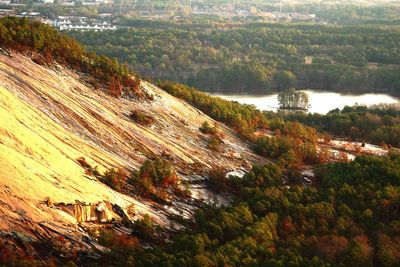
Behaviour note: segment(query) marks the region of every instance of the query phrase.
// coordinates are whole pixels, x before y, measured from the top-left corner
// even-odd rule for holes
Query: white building
[[[113,26],[109,25],[96,25],[98,24],[92,25],[80,25],[64,24],[66,25],[62,25],[58,28],[62,31],[83,31],[81,32],[88,31],[94,31],[96,32],[101,31],[99,32],[106,31],[113,31],[117,30],[117,28],[114,24]]]

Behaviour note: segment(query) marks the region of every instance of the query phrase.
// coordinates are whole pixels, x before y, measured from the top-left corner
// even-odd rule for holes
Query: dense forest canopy
[[[400,94],[400,47],[400,27],[393,25],[363,24],[347,25],[290,23],[266,23],[254,22],[250,23],[232,22],[223,23],[216,21],[198,22],[191,20],[182,22],[145,20],[126,20],[122,22],[125,27],[113,33],[108,34],[96,33],[70,33],[91,49],[99,53],[118,58],[143,75],[155,79],[166,79],[185,83],[207,91],[264,93],[285,90],[291,87],[331,90],[345,92],[372,92],[385,91],[395,95]]]
[[[365,141],[376,144],[385,146],[386,145],[400,147],[400,107],[397,105],[381,105],[379,106],[368,107],[362,106],[346,107],[341,110],[336,109],[331,111],[326,115],[297,113],[289,113],[284,116],[286,121],[297,121],[309,126],[317,129],[321,132],[328,132],[333,135],[346,137],[352,139]]]
[[[301,266],[397,266],[400,261],[400,215],[398,207],[400,199],[400,157],[395,155],[390,157],[361,157],[350,163],[339,163],[322,166],[318,171],[316,179],[317,185],[305,187],[292,182],[288,185],[283,178],[283,171],[275,165],[256,166],[242,178],[231,177],[226,182],[238,191],[235,200],[227,207],[208,207],[197,210],[195,222],[190,224],[186,230],[179,233],[172,241],[156,247],[144,249],[136,245],[128,245],[110,237],[104,241],[111,242],[112,250],[103,260],[120,264],[135,264],[135,266]]]

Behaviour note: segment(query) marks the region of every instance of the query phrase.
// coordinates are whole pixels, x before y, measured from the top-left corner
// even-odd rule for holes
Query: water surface
[[[344,106],[363,105],[369,106],[383,103],[388,104],[399,103],[400,99],[386,94],[363,94],[359,95],[347,94],[343,94],[332,92],[308,90],[302,90],[309,95],[309,100],[311,107],[308,112],[325,114],[336,108],[342,109]],[[224,99],[238,102],[244,104],[252,104],[261,110],[276,110],[278,106],[277,94],[261,95],[235,94],[211,94],[214,96],[218,96]]]

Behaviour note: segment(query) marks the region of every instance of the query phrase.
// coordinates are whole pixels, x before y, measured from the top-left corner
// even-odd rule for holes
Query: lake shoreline
[[[349,94],[345,94],[336,92],[320,90],[300,90],[307,93],[309,97],[309,102],[311,106],[308,110],[309,113],[313,113],[326,114],[330,111],[336,109],[341,109],[347,106],[352,106],[356,105],[365,106],[371,106],[379,104],[393,104],[400,103],[400,98],[389,94],[379,93]],[[254,105],[258,109],[262,111],[277,111],[279,108],[278,97],[278,93],[261,94],[233,94],[209,93],[212,96],[220,97],[226,100],[235,101],[244,104]]]
[[[298,91],[310,91],[322,93],[335,93],[340,94],[345,96],[348,95],[358,96],[368,94],[377,94],[379,95],[384,94],[390,96],[394,98],[399,98],[400,100],[400,92],[397,94],[393,92],[384,89],[382,90],[376,90],[372,91],[366,90],[367,91],[362,90],[358,90],[354,91],[350,90],[349,91],[326,89],[303,88],[294,88]],[[202,91],[204,90],[200,91],[211,95],[234,95],[257,96],[262,96],[276,94],[277,94],[283,91],[276,90],[264,92],[252,91],[245,92],[225,91]]]

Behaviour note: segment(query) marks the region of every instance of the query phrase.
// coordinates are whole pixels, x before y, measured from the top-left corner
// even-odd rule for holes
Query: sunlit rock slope
[[[244,143],[235,137],[232,131],[222,125],[219,126],[225,135],[223,151],[216,153],[207,149],[207,138],[197,130],[203,121],[215,122],[198,110],[164,92],[151,84],[143,83],[144,90],[154,95],[154,101],[116,99],[85,85],[76,73],[60,66],[49,68],[37,65],[28,58],[20,54],[4,55],[0,54],[0,228],[0,235],[24,235],[27,240],[50,236],[55,233],[67,233],[68,238],[81,240],[82,235],[73,216],[49,205],[45,200],[50,200],[54,203],[74,203],[78,201],[88,203],[107,201],[123,208],[134,207],[136,217],[148,213],[159,223],[165,223],[165,218],[154,208],[143,200],[139,201],[114,191],[87,174],[76,160],[83,156],[90,165],[97,166],[102,173],[109,168],[123,168],[128,171],[139,167],[145,159],[156,155],[167,154],[172,158],[179,171],[187,176],[215,166],[223,166],[228,169],[233,170],[248,168],[249,164],[259,160]],[[144,111],[156,118],[154,124],[148,127],[140,126],[129,119],[130,111],[138,109]]]

